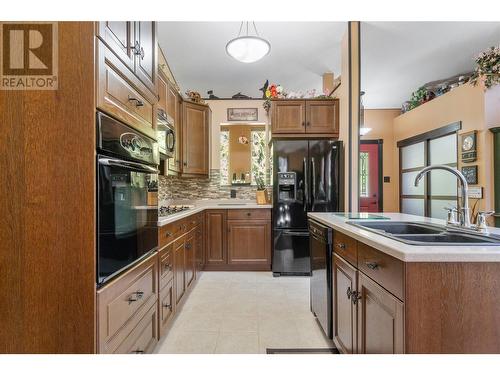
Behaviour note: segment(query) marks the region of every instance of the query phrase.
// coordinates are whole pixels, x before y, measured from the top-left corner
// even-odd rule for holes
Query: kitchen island
[[[332,313],[334,342],[340,351],[346,353],[500,353],[500,301],[497,291],[500,286],[500,246],[490,245],[445,245],[419,246],[406,244],[379,233],[350,224],[361,220],[353,220],[344,215],[329,213],[309,213],[309,218],[333,229],[332,281],[333,305]],[[380,220],[425,223],[444,225],[442,220],[395,213],[383,213]],[[489,228],[493,234],[500,234],[496,228]]]

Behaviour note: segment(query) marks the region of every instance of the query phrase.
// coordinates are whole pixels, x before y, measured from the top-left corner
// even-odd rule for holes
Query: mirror
[[[418,189],[414,188],[414,175],[426,165],[445,164],[469,174],[470,178],[469,187],[482,194],[482,198],[470,201],[471,209],[493,210],[493,183],[489,161],[493,152],[490,128],[497,125],[500,114],[500,85],[488,87],[480,81],[474,85],[474,72],[478,65],[476,60],[482,52],[498,45],[500,38],[500,24],[491,22],[362,22],[361,27],[361,83],[363,114],[360,119],[360,166],[359,170],[360,192],[360,211],[377,212],[400,212],[443,219],[447,218],[444,206],[455,206],[460,203],[457,191],[457,180],[452,174],[440,171],[433,171],[425,177]],[[468,160],[464,159],[463,139],[472,134],[477,141],[476,155]]]
[[[245,124],[232,124],[230,125],[221,125],[220,130],[220,159],[221,185],[243,186],[248,185],[257,185],[257,179],[268,180],[270,163],[269,157],[270,153],[266,140],[266,132],[265,125]]]

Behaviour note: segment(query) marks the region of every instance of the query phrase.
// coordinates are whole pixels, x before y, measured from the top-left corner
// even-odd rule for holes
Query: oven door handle
[[[98,160],[99,164],[110,166],[116,166],[121,167],[126,169],[135,170],[148,173],[159,173],[158,169],[154,168],[150,166],[139,163],[109,158],[101,158]]]

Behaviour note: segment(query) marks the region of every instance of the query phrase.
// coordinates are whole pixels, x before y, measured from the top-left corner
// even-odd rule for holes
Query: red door
[[[379,162],[379,143],[362,143],[360,146],[360,155],[359,166],[360,176],[359,180],[360,188],[360,197],[359,202],[360,208],[360,212],[380,212],[379,201],[380,194],[379,189],[380,184],[379,177],[380,179]]]

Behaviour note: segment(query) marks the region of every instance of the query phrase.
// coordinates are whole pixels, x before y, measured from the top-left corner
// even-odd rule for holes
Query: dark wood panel
[[[164,335],[169,325],[169,324],[175,313],[174,286],[174,281],[171,279],[161,291],[160,290],[158,304],[159,314],[160,336]]]
[[[358,272],[358,291],[360,298],[357,303],[358,305],[358,319],[357,330],[358,334],[357,349],[358,354],[404,354],[404,307],[403,303],[362,273]]]
[[[397,259],[367,245],[361,242],[358,242],[358,269],[374,280],[401,300],[404,301],[404,263],[400,260]]]
[[[185,287],[186,289],[190,287],[195,278],[195,228],[186,234],[185,245],[185,274],[184,276],[185,280]]]
[[[500,353],[500,299],[497,294],[500,287],[500,263],[406,263],[406,298],[405,303],[406,329],[406,353]]]
[[[0,91],[0,141],[2,148],[0,159],[1,175],[1,222],[0,293],[5,298],[0,305],[0,353],[95,353],[95,198],[95,113],[94,90],[94,24],[89,22],[58,22],[58,91]]]
[[[334,252],[343,258],[356,267],[357,267],[358,242],[354,239],[350,237],[339,231],[334,231],[333,240],[333,247]]]
[[[233,265],[243,264],[254,265],[267,265],[270,270],[271,263],[271,224],[270,220],[227,220],[228,234],[228,242],[227,246],[228,258],[228,269]]]
[[[272,114],[272,134],[292,134],[294,133],[299,134],[304,134],[306,127],[306,112],[305,107],[306,105],[304,100],[287,100],[285,101],[272,101],[271,116]]]
[[[333,295],[333,304],[334,308],[333,319],[333,333],[335,345],[341,352],[350,354],[356,353],[357,327],[357,312],[356,305],[352,303],[351,297],[351,293],[357,291],[357,270],[342,258],[335,254],[333,261],[332,275],[334,288]]]
[[[174,272],[174,263],[173,256],[174,248],[173,243],[163,248],[159,253],[159,289],[164,288],[167,283],[173,278]]]
[[[320,101],[315,100],[311,101],[306,101],[306,133],[323,134],[330,134],[333,136],[338,135],[339,129],[339,115],[338,100],[330,100]]]
[[[182,173],[194,175],[208,175],[208,167],[209,135],[210,109],[206,106],[188,102],[183,103],[184,108],[182,122]]]
[[[226,237],[226,210],[207,210],[205,216],[205,221],[206,255],[205,257],[206,265],[227,264]]]
[[[176,304],[179,304],[184,294],[186,288],[185,277],[185,242],[183,236],[174,243],[174,276],[175,292],[175,296]]]

